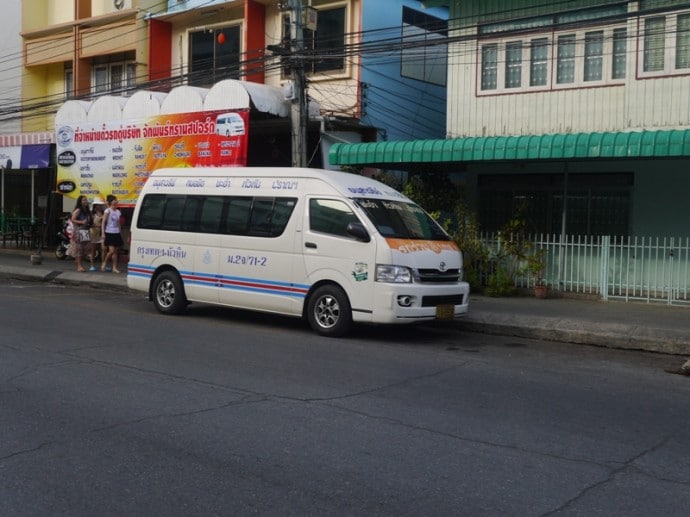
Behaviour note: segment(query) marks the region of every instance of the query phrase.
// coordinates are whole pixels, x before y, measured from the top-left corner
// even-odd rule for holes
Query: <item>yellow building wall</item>
[[[22,32],[28,32],[47,27],[64,23],[72,22],[75,17],[75,4],[74,0],[23,0],[22,5]]]
[[[22,120],[22,132],[31,132],[54,131],[54,123],[55,113],[65,99],[64,84],[64,63],[57,63],[48,65],[33,67],[24,70],[24,75],[22,95],[22,102],[25,108]]]

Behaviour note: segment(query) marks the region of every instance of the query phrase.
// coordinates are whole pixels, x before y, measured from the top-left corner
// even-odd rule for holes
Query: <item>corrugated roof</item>
[[[347,144],[341,143],[332,145],[329,155],[330,163],[334,165],[371,165],[411,163],[472,162],[482,161],[582,159],[589,158],[618,158],[690,156],[690,129],[631,132],[608,132],[481,137],[474,137],[440,140],[427,140]]]

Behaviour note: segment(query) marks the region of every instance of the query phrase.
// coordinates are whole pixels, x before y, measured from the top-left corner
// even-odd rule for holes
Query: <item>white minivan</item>
[[[217,167],[209,168],[171,168],[154,171],[144,185],[133,214],[127,284],[132,289],[146,292],[159,312],[168,314],[181,313],[190,302],[202,302],[306,318],[313,330],[322,335],[335,336],[346,334],[353,322],[382,323],[407,323],[454,318],[468,312],[469,285],[462,280],[462,255],[456,244],[423,209],[389,186],[356,174],[304,168],[243,167]]]
[[[225,113],[217,116],[216,121],[215,130],[215,134],[228,137],[245,135],[245,123],[241,116],[238,113],[233,112],[229,113]]]

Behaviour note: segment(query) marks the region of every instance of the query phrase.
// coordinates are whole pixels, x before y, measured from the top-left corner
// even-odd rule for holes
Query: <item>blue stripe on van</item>
[[[223,288],[254,292],[273,294],[285,296],[304,298],[310,287],[306,285],[294,284],[283,282],[272,281],[241,277],[221,276],[218,280]]]
[[[302,298],[306,297],[310,287],[309,285],[297,284],[246,277],[226,276],[219,276],[189,271],[179,271],[180,275],[184,283],[212,287],[285,296]],[[146,278],[150,281],[155,270],[154,267],[130,263],[128,266],[128,274],[136,277]]]

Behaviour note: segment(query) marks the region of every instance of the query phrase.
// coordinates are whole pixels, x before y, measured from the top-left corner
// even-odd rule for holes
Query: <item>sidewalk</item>
[[[608,302],[571,298],[538,299],[529,297],[491,298],[472,294],[469,313],[457,322],[458,329],[478,332],[592,345],[614,348],[644,350],[686,356],[690,356],[690,307],[678,307],[640,303]],[[44,250],[41,265],[33,265],[30,259],[31,251],[0,247],[0,276],[28,280],[51,282],[73,285],[81,285],[127,291],[125,264],[120,266],[121,274],[95,272],[77,273],[73,259],[57,260],[52,250]]]

